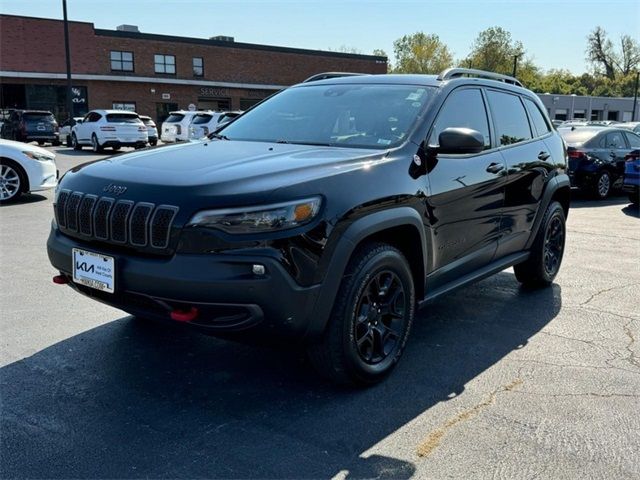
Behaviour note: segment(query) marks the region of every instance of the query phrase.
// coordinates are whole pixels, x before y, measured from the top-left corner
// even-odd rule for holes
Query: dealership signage
[[[225,88],[205,87],[201,87],[199,91],[199,97],[212,97],[214,98],[219,97],[229,97],[229,89]]]

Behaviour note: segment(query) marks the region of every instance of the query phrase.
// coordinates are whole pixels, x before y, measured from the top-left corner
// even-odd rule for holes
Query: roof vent
[[[216,36],[210,37],[210,40],[219,41],[230,42],[234,42],[234,37],[228,36],[218,35],[220,36]]]
[[[118,31],[139,33],[139,27],[135,25],[131,25],[123,24],[116,27],[117,32]]]

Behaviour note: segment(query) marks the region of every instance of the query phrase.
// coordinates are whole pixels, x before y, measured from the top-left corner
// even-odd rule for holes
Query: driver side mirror
[[[479,153],[484,150],[484,137],[479,131],[467,128],[451,127],[443,130],[439,135],[439,146],[437,149],[438,153],[447,154],[470,154]]]

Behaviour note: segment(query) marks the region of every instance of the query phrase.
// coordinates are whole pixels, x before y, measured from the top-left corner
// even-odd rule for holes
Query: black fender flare
[[[345,271],[354,251],[361,242],[372,235],[390,228],[402,226],[414,226],[419,233],[422,252],[423,272],[427,271],[428,250],[427,245],[428,237],[425,232],[423,221],[418,211],[410,207],[404,206],[384,210],[369,214],[353,222],[344,232],[334,250],[319,292],[310,315],[306,336],[312,338],[319,336],[324,330],[327,323]]]
[[[554,195],[559,189],[564,188],[570,189],[570,180],[567,174],[563,173],[555,176],[549,180],[546,188],[541,199],[540,205],[531,232],[529,239],[525,247],[526,251],[530,249],[537,236],[544,215]]]

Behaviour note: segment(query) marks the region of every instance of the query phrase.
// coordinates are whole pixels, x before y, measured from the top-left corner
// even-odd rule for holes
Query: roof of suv
[[[346,74],[343,76],[335,76],[320,80],[306,81],[297,85],[364,84],[388,84],[428,86],[439,87],[453,82],[466,84],[475,83],[505,87],[518,91],[528,91],[525,87],[521,86],[515,78],[495,73],[468,69],[448,69],[438,75],[414,74],[368,74],[358,75]],[[320,76],[323,74],[319,74],[315,76]]]

